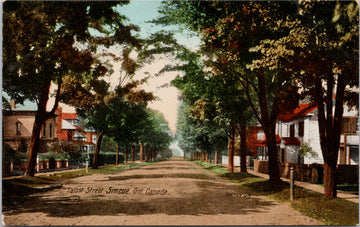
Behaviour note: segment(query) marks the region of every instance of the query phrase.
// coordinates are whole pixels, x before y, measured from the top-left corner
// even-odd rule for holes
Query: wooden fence
[[[294,169],[294,179],[298,181],[302,181],[314,183],[319,184],[323,183],[323,164],[307,164],[285,163],[279,163],[279,171],[281,177],[290,179],[290,168],[293,167]],[[358,184],[359,182],[358,177],[359,179],[359,165],[338,165],[337,180],[337,184]],[[254,160],[254,171],[256,172],[268,174],[268,162],[264,161]]]
[[[66,160],[38,160],[37,163],[36,168],[36,172],[44,172],[47,170],[53,170],[58,169],[69,168],[70,166],[70,162]],[[2,165],[3,176],[21,175],[24,174],[28,164],[26,161],[20,161],[16,162],[3,162]]]

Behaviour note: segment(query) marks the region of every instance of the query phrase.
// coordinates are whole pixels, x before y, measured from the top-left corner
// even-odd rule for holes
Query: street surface
[[[65,182],[62,188],[47,192],[34,194],[21,200],[15,201],[12,206],[3,207],[3,224],[10,225],[322,225],[322,223],[309,217],[305,216],[294,210],[286,203],[279,203],[257,195],[245,188],[223,179],[209,171],[197,166],[193,162],[171,160],[157,163],[135,169],[123,171],[115,174],[103,174],[80,177]]]

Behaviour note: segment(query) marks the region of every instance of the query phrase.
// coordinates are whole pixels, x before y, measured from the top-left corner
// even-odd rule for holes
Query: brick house
[[[247,137],[247,144],[253,155],[258,157],[258,160],[268,160],[268,156],[267,141],[263,130],[261,126],[254,126],[249,128],[249,134]],[[278,146],[280,145],[281,139],[279,135],[276,135],[276,141]]]
[[[59,107],[56,112],[57,116],[56,120],[57,124],[56,138],[57,137],[59,141],[67,141],[79,145],[79,150],[82,152],[94,152],[94,147],[93,136],[94,132],[90,131],[86,131],[81,127],[79,126],[78,113],[63,113],[61,107]]]

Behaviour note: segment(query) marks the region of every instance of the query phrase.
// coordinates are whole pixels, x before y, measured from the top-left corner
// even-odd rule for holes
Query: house
[[[24,153],[27,152],[30,143],[33,127],[35,120],[36,110],[3,110],[3,120],[2,124],[3,136],[3,143],[6,143],[12,147],[15,151]],[[56,124],[55,117],[52,117],[45,122],[42,127],[40,138],[40,152],[43,153],[47,152],[55,141],[57,140],[55,132],[56,130]]]
[[[319,130],[317,114],[317,107],[312,104],[304,103],[292,111],[279,114],[276,126],[276,131],[278,147],[278,157],[279,162],[297,163],[301,164],[324,163],[320,143]],[[344,110],[341,134],[341,142],[339,152],[338,164],[348,164],[350,165],[359,164],[358,156],[359,158],[359,136],[357,132],[357,121],[358,111],[345,107]],[[266,144],[266,139],[262,131],[261,127],[257,126],[252,128],[248,140],[249,148],[257,150],[258,160],[268,160]],[[302,146],[308,146],[312,151],[311,153],[300,155],[300,150]]]
[[[75,144],[79,145],[79,150],[82,152],[94,152],[93,131],[86,131],[81,127],[79,125],[78,113],[63,113],[60,106],[56,111],[57,116],[56,120],[57,126],[56,136],[60,142],[63,141],[71,142]]]
[[[305,103],[300,105],[292,111],[284,113],[278,115],[278,119],[276,127],[276,131],[282,139],[282,143],[280,145],[280,162],[286,162],[307,164],[316,163],[323,163],[323,160],[320,143],[319,130],[317,116],[317,107],[312,104]],[[304,143],[308,143],[316,155],[307,155],[302,158],[299,154],[300,146]]]
[[[268,154],[267,141],[263,130],[261,126],[254,126],[250,128],[249,129],[249,134],[247,137],[247,144],[252,153],[257,156],[258,160],[262,160],[267,161],[268,159]],[[279,147],[281,140],[280,136],[276,134],[276,140],[278,147]]]
[[[96,141],[96,136],[94,132],[90,131],[86,131],[78,125],[78,117],[77,113],[63,113],[62,107],[59,107],[55,112],[55,116],[49,119],[43,124],[40,139],[40,153],[45,153],[51,150],[51,147],[56,143],[60,143],[64,141],[79,145],[79,149],[84,152],[94,152],[94,141]],[[26,106],[21,106],[18,109],[13,101],[10,109],[3,111],[3,142],[11,146],[15,151],[25,153],[27,152],[30,144],[33,127],[35,120],[36,110],[36,106],[28,105],[27,106],[31,110],[26,110]]]

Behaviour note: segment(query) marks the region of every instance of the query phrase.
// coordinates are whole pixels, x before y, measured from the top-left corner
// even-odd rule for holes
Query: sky
[[[162,85],[170,83],[180,72],[173,72],[169,73],[166,73],[158,77],[148,79],[148,84],[144,84],[143,88],[147,91],[152,91],[159,100],[149,103],[148,107],[161,111],[164,115],[165,119],[168,121],[171,132],[175,134],[176,128],[177,111],[179,104],[178,97],[181,93],[174,87],[170,86],[166,87],[162,87]],[[152,24],[147,22],[159,16],[158,11],[161,2],[159,1],[132,0],[128,5],[119,8],[119,12],[123,14],[129,18],[131,24],[139,25],[140,29],[140,36],[143,38],[148,37],[150,34],[160,30],[164,30],[167,29],[161,26]],[[173,59],[169,59],[163,56],[162,58],[158,58],[151,64],[145,66],[136,73],[135,79],[141,79],[145,76],[145,72],[147,72],[154,76],[163,66],[171,63]],[[188,33],[175,35],[179,43],[185,45],[189,48],[196,49],[200,42],[197,37],[190,37],[190,32]],[[176,27],[172,27],[172,29],[176,29]]]

